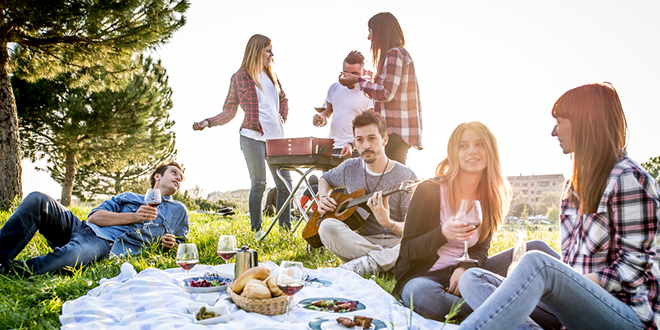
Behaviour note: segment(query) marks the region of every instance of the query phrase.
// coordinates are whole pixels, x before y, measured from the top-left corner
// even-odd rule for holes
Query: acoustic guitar
[[[365,195],[365,189],[361,188],[349,194],[345,194],[341,192],[336,192],[330,195],[337,203],[336,209],[332,212],[328,212],[323,215],[319,213],[318,209],[314,212],[302,232],[302,237],[314,248],[319,248],[324,245],[321,240],[318,232],[321,222],[326,218],[333,218],[346,223],[351,230],[356,230],[365,222],[370,213],[369,207],[362,207],[361,204],[365,204],[375,193]],[[411,193],[415,183],[411,180],[408,180],[382,191],[383,197],[402,191]]]

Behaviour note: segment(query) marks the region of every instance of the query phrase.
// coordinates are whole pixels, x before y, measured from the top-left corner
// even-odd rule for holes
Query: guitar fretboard
[[[346,209],[351,208],[360,204],[366,203],[370,197],[371,198],[374,194],[375,193],[373,193],[372,193],[355,199],[349,202],[349,203],[346,207]],[[383,190],[382,195],[384,197],[402,190],[404,190],[404,184],[402,184]]]

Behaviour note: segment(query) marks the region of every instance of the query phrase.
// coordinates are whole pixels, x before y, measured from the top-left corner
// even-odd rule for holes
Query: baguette
[[[232,288],[235,293],[240,294],[243,290],[248,281],[252,279],[257,279],[262,281],[270,275],[270,271],[267,267],[263,266],[254,267],[249,269],[239,276],[234,282]]]

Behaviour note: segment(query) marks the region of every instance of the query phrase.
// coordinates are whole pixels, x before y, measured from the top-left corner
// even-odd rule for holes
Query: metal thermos
[[[258,258],[257,253],[254,249],[250,249],[246,246],[244,246],[237,251],[235,258],[235,264],[234,279],[236,279],[242,274],[249,269],[253,267],[258,267]]]

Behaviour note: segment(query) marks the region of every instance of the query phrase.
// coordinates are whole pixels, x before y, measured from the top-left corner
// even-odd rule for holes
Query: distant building
[[[561,194],[562,187],[565,181],[563,174],[531,175],[521,175],[517,176],[509,176],[507,177],[512,187],[514,194],[518,196],[518,200],[513,202],[534,204],[541,200],[541,199],[546,193],[555,192],[559,195]]]

